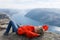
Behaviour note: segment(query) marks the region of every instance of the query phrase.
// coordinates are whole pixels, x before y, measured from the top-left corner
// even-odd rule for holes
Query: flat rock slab
[[[35,38],[30,39],[24,36],[19,36],[15,33],[11,33],[7,36],[4,36],[3,34],[5,30],[1,31],[0,32],[0,40],[60,40],[60,34],[57,34],[49,32],[45,32],[43,36]]]

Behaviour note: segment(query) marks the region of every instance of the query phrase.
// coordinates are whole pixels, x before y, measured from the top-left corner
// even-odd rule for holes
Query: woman
[[[27,25],[24,25],[20,26],[17,30],[17,34],[20,35],[25,35],[30,38],[37,37],[38,37],[44,34],[45,33],[43,32],[48,30],[48,26],[46,25],[45,25],[41,27],[42,26],[37,26]]]

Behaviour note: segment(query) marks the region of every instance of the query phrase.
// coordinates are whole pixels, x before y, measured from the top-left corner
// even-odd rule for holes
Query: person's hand
[[[40,37],[40,34],[38,34],[39,36],[37,37]]]

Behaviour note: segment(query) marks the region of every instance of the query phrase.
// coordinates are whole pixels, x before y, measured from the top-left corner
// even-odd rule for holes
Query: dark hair
[[[41,27],[38,31],[38,34],[43,35],[44,33],[43,29]]]

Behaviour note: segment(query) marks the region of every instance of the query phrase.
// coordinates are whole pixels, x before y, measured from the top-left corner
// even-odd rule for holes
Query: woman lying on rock
[[[32,38],[41,36],[43,34],[45,33],[43,32],[48,30],[48,26],[46,25],[41,26],[43,27],[39,26],[26,25],[17,26],[17,24],[16,24],[12,21],[10,21],[5,33],[4,34],[4,35],[8,35],[9,32],[11,27],[12,27],[13,31],[14,32],[15,32],[19,35],[24,35],[29,38]]]

